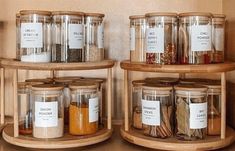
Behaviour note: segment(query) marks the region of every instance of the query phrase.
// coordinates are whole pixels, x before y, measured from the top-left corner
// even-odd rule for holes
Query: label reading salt
[[[197,129],[206,128],[207,126],[207,101],[206,103],[202,103],[192,104],[189,105],[190,109],[190,129]]]
[[[89,122],[92,123],[90,122],[94,122],[98,121],[99,109],[98,97],[94,98],[89,99]]]
[[[211,25],[195,25],[191,26],[191,50],[194,51],[211,51]]]
[[[104,48],[104,25],[102,24],[98,26],[97,36],[98,42],[98,47],[99,49]]]
[[[79,24],[69,24],[69,48],[72,49],[82,49],[84,44],[83,43],[83,25]]]
[[[142,123],[147,125],[151,125],[155,126],[160,125],[160,102],[158,101],[154,101],[142,100]]]
[[[147,29],[146,34],[146,38],[147,52],[150,53],[164,53],[164,28],[162,27],[154,27],[156,28],[151,28]]]
[[[43,40],[41,39],[43,39],[42,35],[43,37],[42,30],[42,23],[21,23],[21,48],[42,48],[43,46]]]
[[[58,126],[58,102],[35,102],[35,126],[38,127],[54,127]]]
[[[224,29],[222,28],[216,28],[214,31],[214,44],[216,51],[223,51],[224,49]]]
[[[135,50],[135,28],[131,27],[133,28],[130,28],[130,49],[131,51]]]

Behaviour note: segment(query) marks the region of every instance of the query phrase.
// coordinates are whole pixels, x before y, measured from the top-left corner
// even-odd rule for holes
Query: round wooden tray
[[[12,59],[2,59],[0,60],[1,64],[1,67],[6,68],[20,69],[31,70],[89,70],[102,69],[111,68],[114,66],[115,62],[116,61],[110,60],[105,60],[97,62],[88,62],[70,63],[37,63],[23,62]]]
[[[141,131],[136,129],[132,128],[131,127],[129,131],[125,131],[123,127],[122,127],[120,131],[121,131],[121,136],[126,140],[131,143],[149,148],[167,150],[183,150],[187,151],[192,150],[213,150],[225,147],[229,145],[235,141],[235,132],[232,128],[228,127],[227,128],[226,134],[226,138],[221,140],[219,136],[208,136],[205,140],[193,141],[182,141],[178,140],[175,138],[161,139],[150,137],[143,135]]]
[[[69,148],[80,147],[95,144],[106,140],[111,137],[112,133],[112,130],[105,129],[105,128],[100,130],[96,133],[91,135],[83,136],[74,136],[67,134],[65,134],[62,138],[50,139],[38,139],[31,136],[25,136],[21,135],[18,137],[14,137],[13,132],[13,124],[8,124],[3,130],[2,137],[3,135],[4,140],[11,144],[23,147],[31,148],[50,149]]]
[[[213,73],[230,71],[235,70],[235,63],[233,62],[229,62],[217,64],[211,64],[193,65],[163,65],[153,64],[139,63],[135,63],[128,61],[122,61],[120,64],[121,68],[127,70],[136,71],[149,72],[153,72],[172,73]]]

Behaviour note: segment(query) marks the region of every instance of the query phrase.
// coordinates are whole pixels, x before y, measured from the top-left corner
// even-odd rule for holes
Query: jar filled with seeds
[[[153,137],[163,138],[167,138],[173,136],[173,98],[172,93],[173,89],[171,86],[157,85],[149,85],[147,86],[143,86],[142,93],[142,116],[143,130],[144,134]]]
[[[149,13],[145,15],[146,17],[147,22],[146,39],[146,63],[151,64],[155,64],[153,63],[160,64],[175,64],[177,61],[177,24],[178,26],[177,18],[177,14],[175,13]]]
[[[208,13],[183,13],[179,15],[179,52],[178,57],[179,55],[179,62],[182,64],[208,64],[212,62],[212,31],[212,14]]]
[[[131,16],[129,17],[130,21],[130,56],[130,61],[133,62],[145,62],[146,60],[146,54],[144,46],[145,42],[146,26],[146,20],[144,15],[134,15],[136,16]]]
[[[52,49],[52,61],[55,62],[80,62],[84,61],[84,13],[80,12],[58,11],[56,12],[52,12],[52,42],[53,40]]]
[[[192,85],[177,85],[179,86],[175,86],[175,101],[176,113],[175,111],[176,117],[176,135],[177,139],[189,141],[192,141],[205,138],[207,129],[207,88],[202,86]]]
[[[85,61],[100,61],[104,59],[104,26],[103,19],[105,15],[104,14],[94,13],[86,13],[85,16]]]
[[[16,15],[16,59],[19,60],[20,60],[21,56],[20,58],[20,15],[18,12]]]
[[[51,62],[51,12],[46,11],[26,10],[22,10],[24,11],[20,11],[20,30],[19,34],[21,35],[20,38],[20,60],[23,62]]]

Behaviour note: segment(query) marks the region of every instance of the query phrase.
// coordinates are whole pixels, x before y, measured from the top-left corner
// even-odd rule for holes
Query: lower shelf
[[[3,130],[2,137],[3,135],[4,140],[11,144],[23,147],[32,148],[49,149],[68,148],[79,147],[86,146],[98,143],[106,140],[111,137],[112,133],[112,130],[104,129],[99,130],[97,133],[91,135],[83,136],[74,136],[67,134],[64,135],[64,137],[53,139],[46,139],[48,140],[42,139],[38,139],[31,136],[25,136],[21,135],[18,137],[14,137],[13,126],[13,124],[8,124]]]
[[[175,138],[161,139],[149,137],[142,134],[141,131],[137,130],[133,128],[130,128],[129,131],[125,131],[123,127],[122,127],[120,131],[121,131],[121,136],[126,140],[131,143],[149,148],[165,150],[213,150],[225,147],[229,145],[235,141],[235,132],[232,128],[228,127],[227,126],[226,137],[226,138],[221,140],[219,136],[207,136],[207,138],[203,140],[195,141],[182,141],[178,140]]]

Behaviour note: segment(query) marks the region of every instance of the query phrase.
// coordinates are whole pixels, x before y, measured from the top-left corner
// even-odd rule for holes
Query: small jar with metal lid
[[[18,12],[16,15],[16,59],[19,60],[20,60],[20,15]]]
[[[146,57],[145,44],[146,24],[146,20],[144,15],[134,15],[129,17],[130,21],[130,56],[130,61],[133,62],[144,62],[146,61]]]
[[[36,85],[32,86],[32,90],[33,110],[33,137],[38,138],[56,138],[61,137],[63,136],[64,128],[64,112],[63,91],[63,86],[59,85],[47,84],[44,84],[40,85]]]
[[[28,10],[23,10],[21,11],[20,12],[20,41],[20,60],[23,62],[51,62],[51,12],[46,11]]]
[[[145,43],[146,51],[146,63],[151,64],[157,63],[158,64],[173,64],[177,63],[177,35],[178,23],[177,14],[175,13],[149,13],[145,15],[147,21],[146,40],[146,45]]]
[[[85,16],[85,61],[99,61],[104,60],[104,26],[103,19],[105,15],[104,14],[96,13],[86,13]]]
[[[176,117],[176,135],[177,139],[189,141],[192,141],[205,138],[207,129],[207,88],[202,86],[194,85],[179,85],[174,87],[175,89],[175,101],[176,113],[175,111]]]
[[[155,85],[149,85],[143,86],[142,93],[142,118],[143,128],[144,134],[153,137],[163,138],[167,138],[173,136],[173,97],[172,95],[173,87],[169,86],[159,85],[153,84]]]
[[[57,11],[56,12],[52,12],[52,42],[53,40],[52,49],[52,61],[55,62],[83,62],[84,60],[84,12]]]
[[[97,90],[98,92],[98,85],[95,83],[81,82],[78,82],[74,83],[69,85],[69,86],[71,93],[71,102],[69,108],[69,133],[72,135],[87,135],[96,133],[98,130],[99,104],[99,100]]]
[[[225,43],[224,45],[225,37],[225,20],[226,16],[223,14],[213,14],[212,23],[212,35],[213,53],[213,57],[212,62],[215,63],[220,63],[224,62],[224,49]]]
[[[208,13],[199,13],[195,12],[197,13],[183,13],[179,14],[179,55],[178,53],[179,58],[179,62],[182,64],[208,64],[212,62],[212,14]]]

